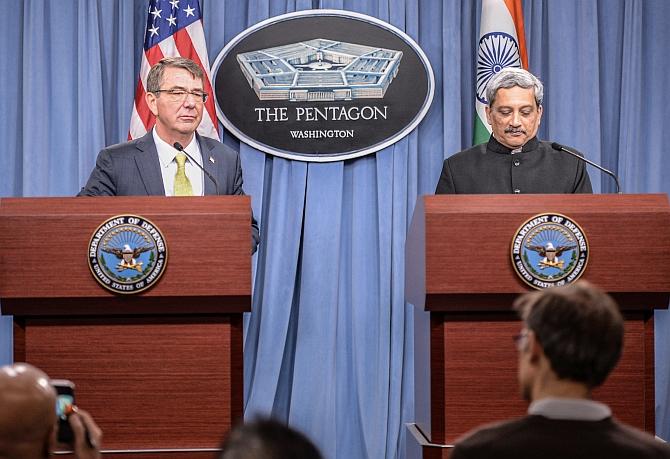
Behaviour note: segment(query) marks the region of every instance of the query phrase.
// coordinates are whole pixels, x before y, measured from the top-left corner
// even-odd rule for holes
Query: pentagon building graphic
[[[348,100],[363,98],[383,98],[387,89],[397,74],[402,55],[400,51],[329,40],[320,38],[307,41],[238,54],[237,59],[245,77],[260,100],[321,101]]]

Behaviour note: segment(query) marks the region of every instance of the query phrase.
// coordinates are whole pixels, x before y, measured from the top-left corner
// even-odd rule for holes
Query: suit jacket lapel
[[[150,130],[146,135],[139,139],[136,145],[137,151],[135,156],[135,160],[142,180],[148,195],[153,196],[164,196],[165,192],[157,150],[153,138],[153,130]]]
[[[217,173],[217,163],[210,161],[210,157],[216,162],[216,155],[214,155],[212,151],[214,146],[204,138],[196,134],[200,146],[203,168],[213,177],[218,180]],[[204,195],[216,195],[217,190],[215,185],[209,177],[204,176]]]

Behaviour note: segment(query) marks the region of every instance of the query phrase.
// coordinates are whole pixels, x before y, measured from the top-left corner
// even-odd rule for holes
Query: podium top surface
[[[600,214],[623,213],[663,213],[670,214],[670,206],[667,194],[536,194],[514,195],[427,195],[422,197],[425,208],[425,214],[444,213],[472,214],[485,213],[489,214],[540,213],[556,211],[560,213]]]

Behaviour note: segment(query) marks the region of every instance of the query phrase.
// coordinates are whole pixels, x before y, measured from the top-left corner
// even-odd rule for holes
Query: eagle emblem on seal
[[[152,249],[150,246],[146,246],[131,248],[129,244],[124,244],[123,248],[113,247],[102,247],[103,252],[114,254],[120,260],[115,269],[120,272],[126,269],[132,269],[141,273],[143,270],[142,268],[143,262],[137,260],[140,254],[141,254]]]
[[[558,268],[563,269],[564,265],[564,261],[559,258],[565,251],[574,249],[577,245],[561,245],[556,248],[550,240],[545,246],[539,245],[527,245],[527,248],[536,252],[543,258],[539,261],[537,265],[539,269],[552,268]]]

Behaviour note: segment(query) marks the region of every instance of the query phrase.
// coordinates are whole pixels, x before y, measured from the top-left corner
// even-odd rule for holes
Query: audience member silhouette
[[[670,458],[670,447],[650,435],[616,421],[607,405],[594,401],[591,397],[592,390],[603,384],[619,360],[622,350],[624,331],[624,321],[614,300],[608,295],[586,282],[524,294],[514,304],[523,321],[521,333],[517,337],[518,359],[518,379],[522,397],[531,402],[527,417],[484,427],[458,441],[451,455],[450,459],[509,458],[522,459],[540,457],[544,459],[563,458]]]
[[[247,424],[239,425],[233,429],[223,443],[221,452],[217,459],[321,459],[322,457],[318,450],[307,437],[285,425],[273,420],[258,420]]]
[[[56,406],[56,393],[47,375],[36,367],[25,363],[18,363],[0,368],[0,459],[32,459],[49,457],[56,444],[57,425]],[[76,459],[96,459],[100,457],[99,447],[102,433],[88,413],[75,407],[68,419],[74,434],[73,452]],[[86,430],[91,442],[95,446],[91,448],[86,439]]]

